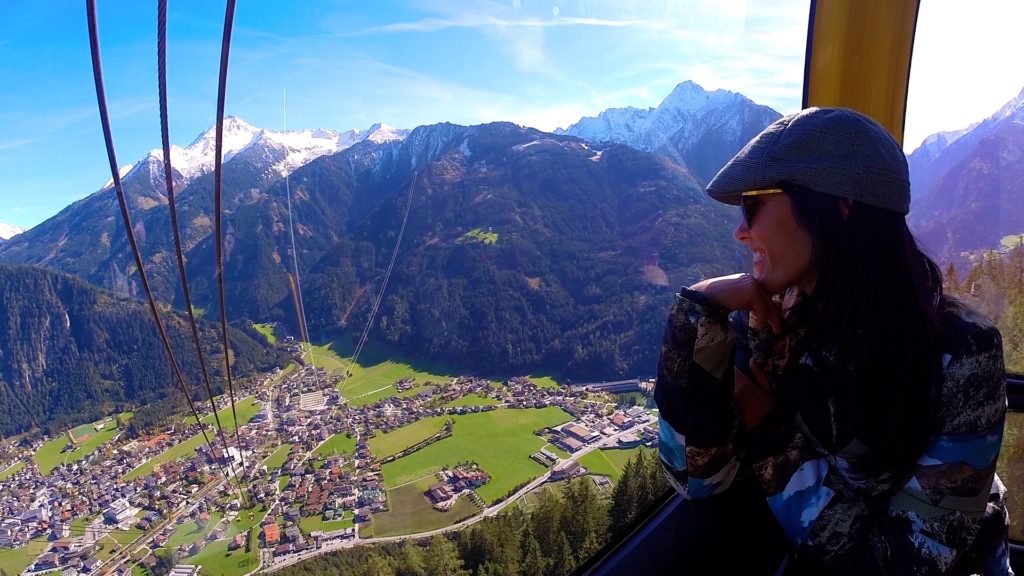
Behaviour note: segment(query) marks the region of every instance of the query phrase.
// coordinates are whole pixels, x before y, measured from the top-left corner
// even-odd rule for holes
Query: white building
[[[104,513],[104,518],[113,523],[120,523],[134,515],[129,502],[123,498],[119,498],[113,502],[110,506]]]

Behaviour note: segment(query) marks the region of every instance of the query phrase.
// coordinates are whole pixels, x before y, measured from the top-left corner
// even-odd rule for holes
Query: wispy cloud
[[[553,19],[525,18],[475,17],[453,19],[437,18],[427,18],[416,21],[394,23],[370,27],[350,32],[338,33],[337,36],[358,36],[374,34],[405,32],[433,32],[453,28],[547,28],[588,26],[592,27],[619,28],[631,27],[649,29],[664,29],[664,24],[658,21],[634,19],[624,20],[576,17],[561,17]]]
[[[0,139],[0,150],[8,150],[32,144],[40,140],[37,138],[11,138],[9,139]]]

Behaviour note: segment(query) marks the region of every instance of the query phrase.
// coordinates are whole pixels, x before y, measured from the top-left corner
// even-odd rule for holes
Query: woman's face
[[[805,293],[810,293],[817,279],[818,269],[812,263],[812,240],[807,230],[800,225],[794,217],[791,200],[786,194],[780,193],[748,197],[743,199],[750,222],[741,222],[734,233],[735,238],[749,248],[753,255],[753,277],[771,294],[777,294],[792,286],[797,286]]]

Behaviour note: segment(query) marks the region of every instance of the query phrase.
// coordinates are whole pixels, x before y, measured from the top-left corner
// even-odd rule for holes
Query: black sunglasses
[[[765,195],[784,193],[784,190],[777,188],[753,190],[741,193],[740,198],[740,204],[745,225],[749,230],[761,202],[756,200],[752,201],[755,197]]]

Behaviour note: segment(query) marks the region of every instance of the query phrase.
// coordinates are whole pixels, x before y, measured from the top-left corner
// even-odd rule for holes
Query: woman
[[[721,170],[706,189],[711,198],[742,207],[744,218],[734,236],[753,253],[753,273],[709,279],[683,289],[668,319],[655,393],[661,416],[661,457],[674,487],[689,499],[722,499],[748,485],[756,485],[791,547],[782,562],[767,573],[934,574],[945,573],[1008,574],[1005,490],[995,474],[1006,404],[1001,338],[990,322],[943,295],[938,267],[918,249],[904,221],[910,201],[907,161],[898,143],[878,124],[851,109],[814,109],[782,118],[756,137]]]

